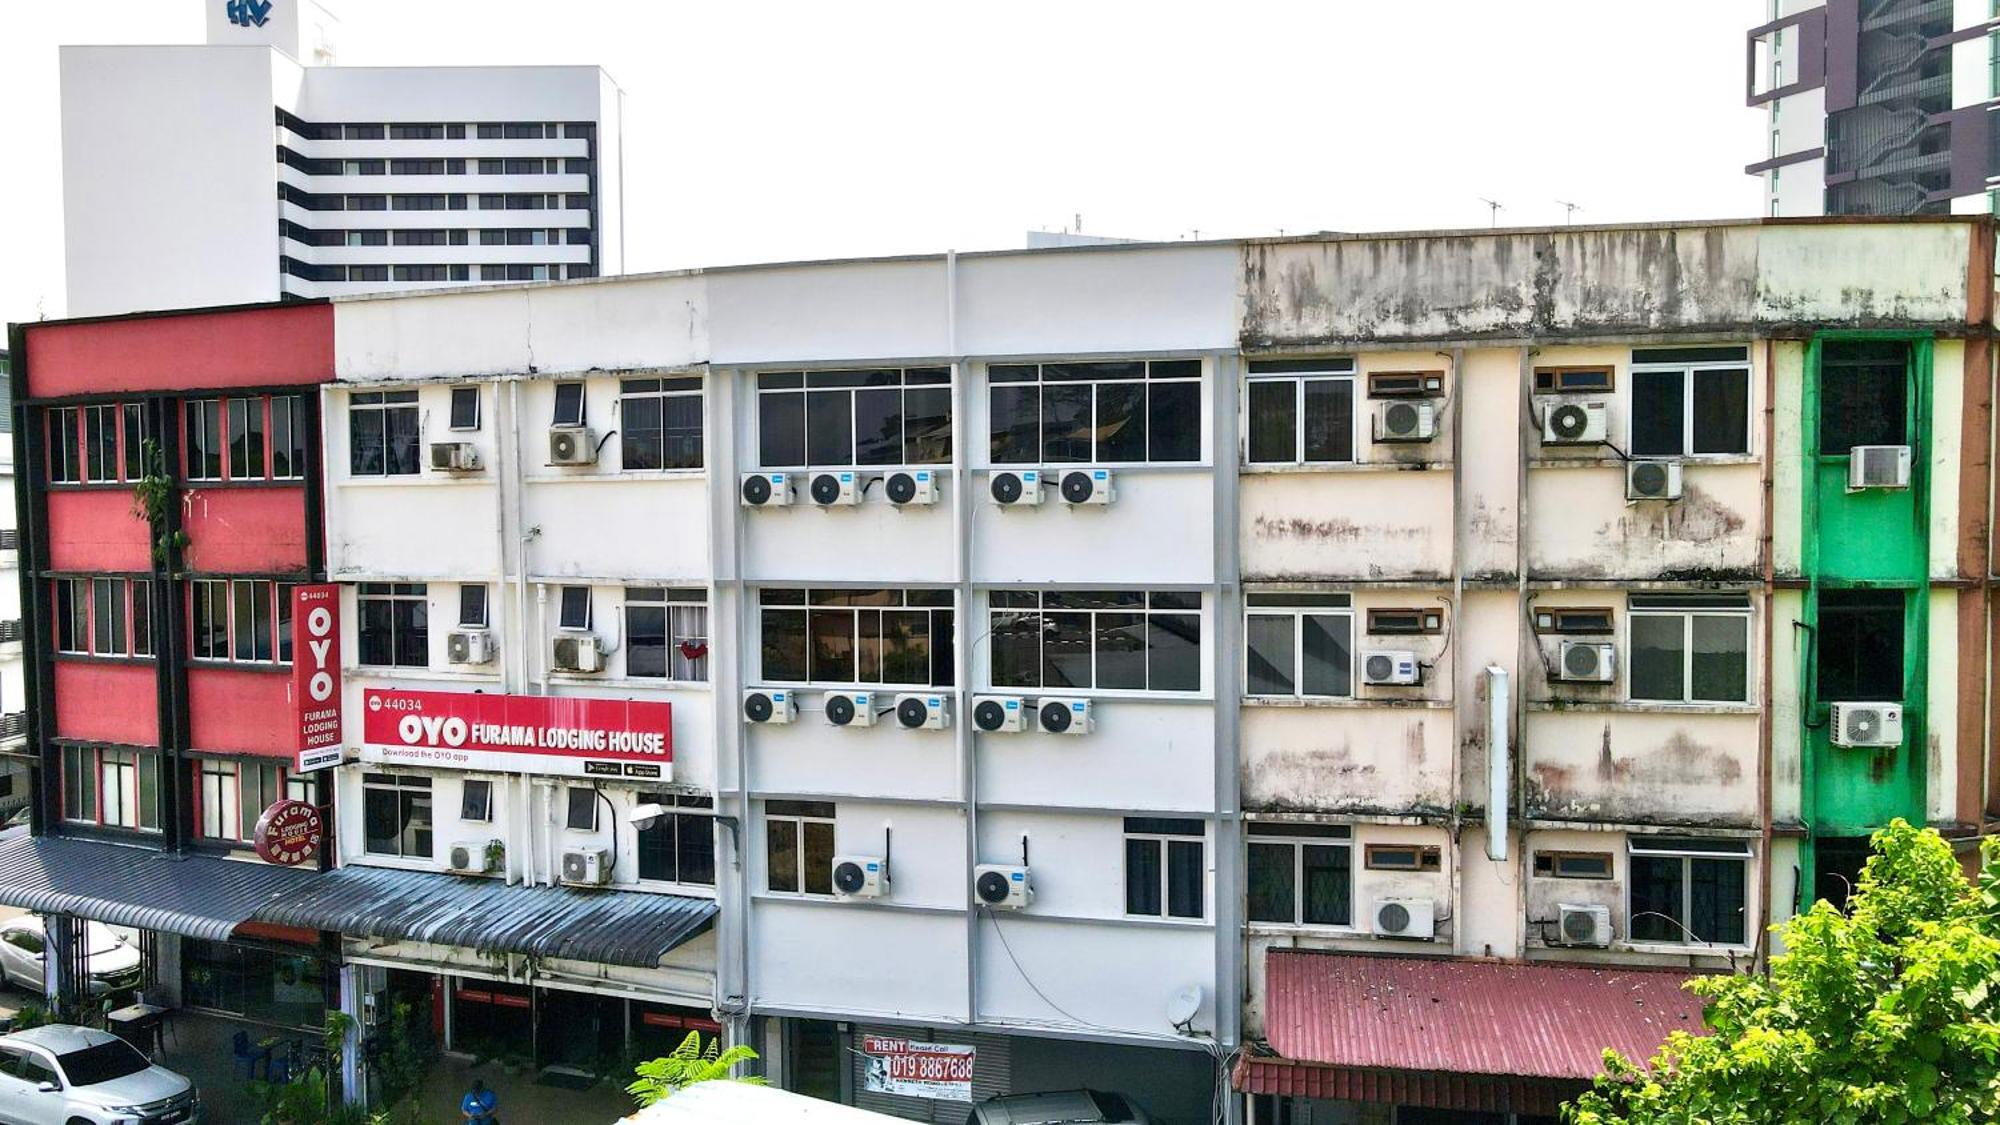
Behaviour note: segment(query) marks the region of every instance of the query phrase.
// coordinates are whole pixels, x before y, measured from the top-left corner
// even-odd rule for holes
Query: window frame
[[[585,383],[573,379],[553,383],[552,392],[553,396],[551,422],[552,427],[583,427],[587,425],[588,409],[588,397]],[[566,395],[574,393],[574,412],[567,411],[564,399]]]
[[[394,859],[432,861],[436,858],[437,828],[435,789],[431,778],[423,776],[375,772],[363,774],[362,820],[363,855]],[[397,851],[377,851],[368,829],[370,798],[385,799],[384,794],[394,797],[399,825],[397,833]],[[426,852],[415,851],[413,839],[410,848],[404,848],[404,836],[413,836],[420,831],[429,835],[430,849]],[[413,815],[419,802],[426,806],[429,821],[421,830],[411,827],[416,822]]]
[[[348,476],[362,479],[418,476],[423,472],[421,407],[416,389],[349,392],[347,406]],[[356,439],[363,418],[379,417],[380,434],[380,468],[366,469],[361,466],[362,444]],[[398,441],[392,438],[391,431],[399,413],[408,411],[409,448],[407,462],[398,456]]]
[[[490,627],[491,600],[489,587],[484,583],[460,583],[458,587],[459,599],[458,603],[457,624],[460,629],[485,629]],[[477,614],[468,613],[468,595],[477,592]]]
[[[1245,466],[1297,466],[1358,464],[1361,389],[1355,360],[1349,358],[1308,361],[1249,361],[1244,375],[1242,411],[1242,459]],[[1307,457],[1308,383],[1344,384],[1347,392],[1346,456],[1323,458]],[[1291,458],[1260,458],[1253,456],[1252,445],[1256,423],[1254,386],[1293,383]]]
[[[430,667],[430,633],[431,629],[427,583],[361,583],[356,586],[357,649],[356,658],[358,666],[367,668]],[[386,602],[390,631],[387,641],[390,663],[367,662],[364,655],[369,651],[367,620],[368,602]],[[399,610],[407,614],[413,606],[422,608],[421,649],[424,659],[422,663],[404,662],[398,658],[403,649],[402,636],[404,630],[397,620]]]
[[[1113,468],[1158,465],[1197,467],[1208,463],[1208,427],[1202,423],[1206,409],[1204,391],[1208,375],[1206,360],[1198,358],[1105,358],[1013,364],[995,363],[986,366],[986,460],[992,467],[1029,466],[1089,466]],[[1140,459],[1108,459],[1101,456],[1100,386],[1141,386],[1143,393],[1139,412],[1147,419],[1146,456]],[[1191,384],[1195,388],[1194,455],[1186,459],[1171,459],[1153,456],[1152,389],[1155,385],[1178,386]],[[1081,459],[1050,457],[1047,432],[1046,393],[1049,386],[1090,388],[1091,414],[1089,455]],[[995,394],[1002,388],[1035,387],[1036,455],[1028,459],[998,457],[995,446],[1005,436],[994,427],[1000,412],[994,409]],[[1088,378],[1048,380],[1047,371],[1052,367],[1121,363],[1140,364],[1145,370],[1136,378]],[[1195,365],[1193,374],[1153,375],[1154,364],[1190,364]],[[1034,368],[1034,379],[994,379],[995,370],[1016,370]]]
[[[453,432],[476,432],[482,428],[483,395],[479,386],[457,386],[450,388],[448,411],[448,429]],[[462,422],[460,415],[460,404],[467,401],[471,404],[470,422]]]
[[[56,657],[83,656],[115,660],[150,659],[155,657],[150,601],[151,579],[91,575],[53,577],[48,580],[52,607],[51,649]],[[108,643],[101,644],[99,633],[106,625],[99,603],[99,590],[107,588],[111,591],[112,605]]]
[[[160,778],[160,756],[158,752],[131,746],[63,746],[64,795],[62,805],[64,821],[155,834],[163,831]],[[88,818],[69,815],[69,792],[72,786],[72,768],[80,768],[87,759],[91,772],[92,815]],[[150,773],[153,800],[149,809],[143,801]]]
[[[1420,873],[1441,871],[1442,852],[1438,845],[1385,841],[1366,843],[1363,850],[1363,869],[1370,870]],[[1413,853],[1414,862],[1410,864],[1385,862],[1385,857],[1391,854],[1406,851]]]
[[[460,781],[460,805],[458,820],[469,823],[491,823],[493,819],[493,791],[492,778],[466,777]]]
[[[1536,878],[1588,881],[1610,881],[1616,879],[1616,861],[1613,852],[1558,848],[1554,849],[1536,849],[1533,854],[1531,871]],[[1598,874],[1565,869],[1565,864],[1581,859],[1592,861],[1603,860],[1604,873]]]
[[[1748,840],[1720,838],[1631,836],[1626,843],[1627,866],[1624,899],[1627,940],[1631,944],[1738,950],[1748,948],[1753,938],[1752,911],[1754,896],[1750,866],[1755,853]],[[1741,940],[1734,942],[1691,939],[1695,884],[1693,862],[1734,862],[1742,866],[1740,914]],[[1671,937],[1634,938],[1634,903],[1641,866],[1634,859],[1679,859],[1681,890],[1680,916],[1671,920],[1676,924]]]
[[[689,587],[625,587],[620,608],[626,658],[625,675],[629,678],[675,682],[703,683],[708,681],[707,647],[710,636],[708,593],[705,589]],[[632,617],[634,608],[644,611],[660,610],[662,626],[661,637],[665,649],[663,669],[659,674],[632,671],[632,655],[640,630],[633,625]],[[681,649],[682,644],[698,643],[705,649],[701,656],[689,659]],[[700,631],[683,630],[680,624],[699,614]]]
[[[638,795],[638,801],[661,804],[666,811],[651,824],[636,833],[636,862],[640,882],[666,886],[716,888],[715,811],[713,798],[705,795],[643,792]],[[706,881],[686,878],[688,865],[682,854],[683,821],[701,820],[709,841],[709,877]],[[649,843],[663,838],[669,842],[674,878],[666,879],[646,875],[649,848],[657,854],[661,849],[657,843]]]
[[[84,461],[84,442],[81,434],[82,408],[74,406],[49,407],[45,412],[45,436],[47,447],[45,462],[47,481],[52,485],[85,484]]]
[[[290,663],[289,645],[280,622],[289,621],[290,591],[297,584],[269,578],[202,576],[189,579],[185,609],[189,630],[189,661],[209,665],[245,665],[280,667]],[[212,642],[217,590],[221,595],[222,642],[219,656]],[[241,621],[242,596],[247,589],[250,600],[250,620],[247,625]],[[249,656],[239,655],[240,645],[249,644]],[[259,607],[268,615],[259,628]],[[201,612],[205,604],[210,611],[206,622]]]
[[[777,897],[823,899],[834,898],[830,865],[819,875],[826,885],[824,890],[810,889],[807,867],[807,826],[823,826],[829,839],[827,847],[829,858],[838,854],[837,803],[813,801],[765,800],[762,809],[765,833],[764,864],[766,879],[763,894]],[[773,858],[774,833],[781,827],[791,835],[795,889],[777,887]]]
[[[621,432],[619,450],[621,471],[629,472],[702,470],[705,466],[705,390],[700,375],[621,378],[617,406]],[[670,428],[666,425],[668,400],[694,399],[697,404],[693,458],[671,456]],[[651,428],[651,440],[657,443],[659,464],[631,464],[634,440],[645,437],[634,432],[629,405],[636,400],[655,400],[659,412],[658,425]]]
[[[940,638],[947,638],[955,655],[957,614],[954,590],[927,588],[840,589],[787,587],[764,587],[757,590],[758,683],[784,685],[897,689],[917,691],[952,687],[956,672],[952,659],[941,659]],[[923,682],[862,679],[864,646],[861,625],[863,614],[874,614],[879,627],[887,613],[926,613],[925,656],[928,674]],[[825,617],[843,613],[849,615],[849,658],[854,665],[855,679],[814,679],[814,616]],[[772,614],[798,614],[803,630],[805,680],[775,676],[766,657],[772,632]],[[875,653],[878,670],[886,677],[888,649],[885,626],[875,635],[882,640]],[[910,594],[943,595],[943,603],[912,602]],[[863,602],[857,599],[879,594],[895,595],[895,601]],[[842,601],[818,601],[815,596],[846,598]]]
[[[1196,817],[1138,817],[1124,817],[1122,828],[1125,895],[1124,916],[1130,918],[1150,918],[1172,923],[1193,924],[1205,922],[1208,917],[1208,867],[1209,825],[1207,820]],[[1132,864],[1134,843],[1152,846],[1156,851],[1159,877],[1157,913],[1134,910],[1135,879],[1141,877]],[[1174,910],[1173,887],[1177,857],[1186,857],[1185,848],[1191,844],[1195,849],[1195,875],[1199,898],[1198,911],[1192,915]],[[1175,823],[1199,825],[1199,831],[1163,830],[1157,826]]]
[[[757,468],[805,471],[811,469],[851,469],[886,472],[914,466],[948,466],[954,463],[955,374],[950,366],[920,365],[873,368],[782,369],[757,371],[754,384],[756,411],[755,453]],[[897,390],[897,461],[864,463],[860,458],[861,436],[857,397],[863,392],[886,391]],[[939,455],[912,458],[910,392],[942,391],[945,397],[944,430],[945,447]],[[826,396],[838,396],[846,409],[845,458],[814,458],[814,404]],[[799,455],[797,459],[766,456],[772,442],[772,419],[767,413],[767,403],[797,398]],[[894,373],[895,382],[856,382],[870,376]]]
[[[1280,927],[1318,931],[1356,931],[1356,871],[1355,842],[1351,826],[1304,822],[1252,820],[1245,824],[1245,919],[1247,926]],[[1347,852],[1346,920],[1342,922],[1318,922],[1305,920],[1306,849],[1310,847],[1338,848]],[[1290,850],[1292,876],[1291,895],[1291,920],[1259,919],[1252,916],[1249,894],[1255,880],[1252,870],[1256,847],[1284,847]]]
[[[1636,601],[1628,603],[1623,622],[1625,696],[1629,702],[1680,704],[1749,704],[1755,699],[1757,686],[1752,648],[1755,642],[1753,608],[1747,598],[1738,606],[1692,604],[1700,597],[1681,599],[1689,604],[1674,607],[1663,598],[1657,605]],[[1743,629],[1742,666],[1743,691],[1741,699],[1715,699],[1696,697],[1694,678],[1695,647],[1694,634],[1696,620],[1705,618],[1725,620],[1739,623]],[[1660,620],[1677,618],[1680,622],[1681,668],[1679,698],[1637,695],[1637,649],[1634,631],[1641,619]]]
[[[1274,593],[1262,594],[1252,592],[1245,594],[1242,687],[1245,701],[1297,699],[1356,699],[1356,611],[1349,594]],[[1306,692],[1302,674],[1305,619],[1310,617],[1342,617],[1346,620],[1347,690],[1343,693]],[[1290,677],[1293,687],[1289,694],[1252,691],[1250,668],[1252,619],[1259,617],[1275,619],[1289,618],[1291,622],[1291,660]],[[1306,598],[1325,598],[1324,605],[1303,604]],[[1270,604],[1253,605],[1251,601],[1260,597],[1273,599]],[[1294,604],[1281,604],[1281,599]]]
[[[1685,461],[1741,459],[1752,454],[1755,399],[1752,367],[1746,348],[1744,358],[1671,361],[1640,361],[1635,357],[1628,370],[1624,393],[1628,424],[1627,442],[1631,456],[1637,458],[1667,458]],[[1741,448],[1727,451],[1696,452],[1696,389],[1701,373],[1740,373],[1742,378],[1744,426],[1741,433],[1732,436]],[[1638,410],[1638,389],[1642,376],[1677,373],[1681,375],[1681,416],[1677,452],[1637,450]]]
[[[1108,587],[1101,590],[989,590],[986,601],[987,687],[996,692],[1032,691],[1058,694],[1083,693],[1095,696],[1202,698],[1209,689],[1205,683],[1209,601],[1200,591],[1174,591]],[[1090,680],[1088,684],[1048,684],[1048,624],[1045,620],[1033,629],[1038,641],[1034,683],[999,682],[1000,662],[993,639],[1016,623],[997,621],[1000,616],[1046,618],[1052,614],[1089,616],[1087,630],[1091,639]],[[1126,617],[1139,615],[1148,640],[1143,650],[1146,687],[1103,687],[1099,674],[1099,641],[1107,630],[1098,623],[1099,616]],[[1154,687],[1153,648],[1153,617],[1192,617],[1197,623],[1194,658],[1195,682],[1188,687]],[[1139,604],[1087,607],[1049,603],[1050,596],[1080,598],[1096,593],[1139,596]],[[1193,608],[1174,605],[1155,606],[1156,597],[1194,597]],[[996,604],[995,600],[1023,596],[1036,597],[1035,607]]]

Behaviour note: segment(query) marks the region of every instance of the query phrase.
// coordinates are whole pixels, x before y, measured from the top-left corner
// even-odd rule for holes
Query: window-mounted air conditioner
[[[1853,447],[1850,452],[1850,469],[1847,490],[1851,492],[1876,489],[1887,490],[1906,489],[1910,487],[1911,465],[1911,448],[1903,445],[1869,445]]]
[[[1832,703],[1831,707],[1830,734],[1832,743],[1838,746],[1864,748],[1898,747],[1903,743],[1903,709],[1901,705],[1890,703]]]
[[[1610,643],[1573,640],[1562,640],[1558,654],[1557,678],[1567,682],[1590,683],[1614,683],[1616,671],[1616,646]]]
[[[429,459],[431,469],[438,472],[457,473],[478,471],[481,466],[476,445],[469,441],[439,441],[429,443]]]
[[[493,635],[485,629],[462,629],[449,632],[447,642],[448,663],[464,665],[478,665],[492,662],[497,656],[497,644]]]

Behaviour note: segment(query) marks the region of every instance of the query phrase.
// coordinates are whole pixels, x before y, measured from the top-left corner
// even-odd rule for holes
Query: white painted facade
[[[68,46],[61,48],[64,208],[69,314],[81,316],[491,282],[598,276],[622,272],[621,91],[596,67],[349,68],[332,65],[338,23],[311,0],[271,0],[262,27],[231,21],[229,0],[202,0],[208,28],[204,45]]]

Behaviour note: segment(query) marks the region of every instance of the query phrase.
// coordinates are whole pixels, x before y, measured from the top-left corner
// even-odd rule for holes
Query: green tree
[[[1845,913],[1823,900],[1779,927],[1787,953],[1773,959],[1769,975],[1700,977],[1688,987],[1707,1001],[1708,1036],[1673,1032],[1646,1070],[1607,1050],[1605,1074],[1564,1113],[1571,1125],[1762,1125],[1766,1123],[1963,1123],[2000,1121],[2000,840],[1984,840],[1982,873],[1976,881],[1966,879],[1948,843],[1932,829],[1919,830],[1899,819],[1873,836],[1871,854]]]
[[[753,1049],[739,1044],[721,1052],[718,1040],[712,1040],[705,1051],[701,1048],[699,1032],[690,1031],[684,1040],[667,1056],[640,1063],[635,1069],[636,1079],[625,1088],[641,1108],[649,1106],[693,1084],[710,1081],[731,1081],[762,1086],[765,1080],[760,1077],[732,1077],[730,1071],[739,1064],[755,1060],[759,1056]]]

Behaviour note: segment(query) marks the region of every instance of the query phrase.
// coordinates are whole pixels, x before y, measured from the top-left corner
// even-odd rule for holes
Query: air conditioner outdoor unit
[[[1435,900],[1428,898],[1385,898],[1376,901],[1372,919],[1372,932],[1374,936],[1429,941],[1435,937]]]
[[[1111,471],[1103,469],[1081,469],[1064,472],[1061,478],[1059,490],[1062,499],[1071,506],[1090,505],[1108,505],[1116,499],[1116,493]]]
[[[560,633],[554,638],[552,652],[552,667],[558,671],[592,673],[602,670],[602,654],[599,640],[593,633]]]
[[[1604,905],[1579,905],[1559,904],[1557,908],[1558,918],[1556,944],[1569,947],[1592,948],[1607,948],[1612,940],[1611,913],[1609,907]]]
[[[1866,748],[1897,747],[1903,743],[1903,709],[1901,705],[1888,703],[1833,703],[1831,707],[1831,741],[1836,746]]]
[[[608,883],[611,873],[611,858],[607,848],[583,848],[563,851],[561,862],[561,881],[566,884],[582,886],[601,886]]]
[[[784,689],[752,689],[744,693],[742,709],[746,721],[756,724],[789,724],[796,720],[796,703],[791,692]]]
[[[562,466],[591,465],[597,461],[597,445],[594,434],[586,427],[560,426],[551,428],[549,432],[549,460],[551,464]]]
[[[1413,400],[1396,400],[1377,403],[1374,410],[1374,440],[1380,443],[1425,442],[1433,440],[1436,435],[1436,406],[1433,402]]]
[[[480,629],[463,629],[449,632],[447,646],[448,662],[453,664],[474,665],[491,663],[497,655],[497,645],[491,632]]]
[[[874,696],[868,692],[829,691],[822,696],[822,707],[826,721],[832,725],[846,727],[868,727],[874,725],[875,719]]]
[[[897,695],[895,703],[895,714],[898,724],[906,729],[948,729],[951,718],[948,696],[934,694],[908,693]]]
[[[974,728],[986,733],[1009,733],[1026,731],[1030,726],[1030,718],[1033,708],[1029,700],[1015,696],[979,696],[974,699],[972,714]]]
[[[808,492],[813,503],[822,507],[858,505],[862,500],[862,485],[855,472],[847,470],[816,473],[811,479]]]
[[[846,899],[883,897],[888,892],[889,880],[886,863],[881,857],[848,855],[833,857],[831,873],[831,881],[837,897]]]
[[[940,497],[935,474],[932,470],[910,470],[891,473],[884,480],[884,492],[891,503],[899,507],[914,505],[934,505]]]
[[[1040,729],[1046,732],[1056,734],[1080,735],[1089,734],[1094,724],[1091,703],[1088,699],[1068,698],[1043,698],[1037,701],[1037,716]]]
[[[1567,682],[1614,683],[1616,670],[1616,647],[1613,643],[1565,640],[1559,645],[1557,678]]]
[[[980,904],[992,908],[1023,910],[1032,903],[1034,894],[1029,869],[1025,866],[982,864],[976,866],[973,884],[974,899]]]
[[[1678,461],[1655,460],[1633,460],[1626,463],[1626,494],[1628,500],[1676,500],[1682,496],[1682,466]]]
[[[1553,402],[1543,409],[1542,442],[1546,445],[1586,445],[1604,443],[1607,435],[1607,406],[1602,401]]]
[[[451,872],[462,873],[483,874],[492,872],[495,868],[493,861],[492,846],[497,841],[483,840],[457,841],[450,846],[447,856],[447,867]]]
[[[434,471],[447,472],[471,472],[480,469],[477,445],[469,441],[442,441],[429,443],[430,466]]]
[[[1853,447],[1850,452],[1850,470],[1847,490],[1851,492],[1872,489],[1906,489],[1910,486],[1911,464],[1911,448],[1903,445],[1869,445]]]
[[[754,507],[774,507],[789,506],[793,501],[791,475],[783,472],[745,474],[741,479],[740,494],[743,505]]]
[[[992,472],[989,476],[989,494],[996,504],[1003,507],[1018,506],[1036,506],[1043,503],[1044,495],[1042,478],[1039,470],[1007,470]]]
[[[1415,685],[1421,681],[1421,667],[1414,652],[1397,650],[1376,650],[1363,652],[1361,663],[1362,683],[1372,685]]]

